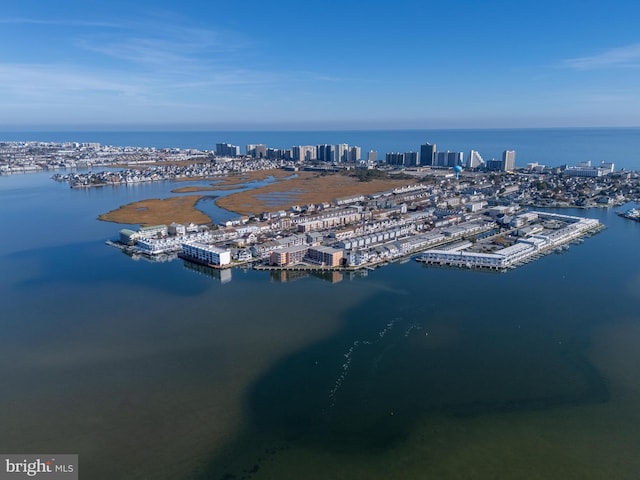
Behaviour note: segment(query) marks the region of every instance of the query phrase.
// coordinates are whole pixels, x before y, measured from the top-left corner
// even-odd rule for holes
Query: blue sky
[[[343,0],[257,1],[76,0],[5,0],[0,17],[0,129],[74,128],[169,129],[322,129],[607,126],[640,126],[640,1],[469,1],[396,0],[392,2]]]

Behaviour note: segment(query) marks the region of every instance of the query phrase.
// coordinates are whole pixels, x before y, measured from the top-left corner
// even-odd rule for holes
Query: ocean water
[[[493,158],[500,159],[504,150],[516,150],[516,166],[522,166],[534,162],[548,166],[573,165],[578,162],[590,160],[595,164],[602,161],[615,163],[617,169],[640,170],[640,128],[565,128],[561,129],[506,129],[351,131],[299,131],[281,132],[273,131],[225,132],[207,131],[197,132],[163,131],[141,132],[96,132],[78,131],[56,132],[0,132],[0,141],[14,141],[97,142],[105,145],[126,146],[145,146],[183,148],[196,148],[204,150],[215,150],[215,143],[231,143],[240,146],[243,153],[247,144],[263,144],[275,148],[289,148],[295,145],[308,145],[344,143],[361,146],[363,158],[369,150],[377,150],[379,159],[383,159],[386,152],[419,151],[421,145],[428,141],[437,145],[438,150],[463,151],[466,157],[471,149],[478,150],[485,160]]]
[[[0,177],[0,214],[3,224],[0,276],[0,452],[80,454],[80,478],[103,479],[316,479],[459,478],[564,479],[636,478],[640,467],[640,317],[637,306],[640,299],[640,224],[618,217],[613,209],[570,210],[566,213],[598,218],[607,229],[560,254],[553,254],[504,274],[429,268],[411,260],[353,276],[287,276],[237,268],[224,274],[176,261],[164,263],[137,261],[104,244],[123,226],[96,221],[99,214],[138,199],[171,196],[172,182],[123,187],[76,190],[50,180],[46,172]],[[621,130],[619,141],[599,139],[630,162],[638,148],[629,130]],[[559,129],[548,143],[571,145],[577,133]],[[146,144],[131,137],[92,138],[84,140],[115,144]],[[183,146],[205,134],[170,134]],[[380,133],[356,133],[374,144]],[[535,145],[539,131],[521,143]]]

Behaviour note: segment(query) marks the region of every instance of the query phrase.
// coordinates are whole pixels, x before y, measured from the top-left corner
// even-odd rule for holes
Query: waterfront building
[[[599,177],[614,172],[614,163],[609,163],[601,162],[600,166],[596,167],[591,165],[591,161],[587,161],[583,162],[580,162],[574,166],[567,167],[562,174],[566,175],[582,177]]]
[[[223,249],[215,246],[196,242],[191,243],[182,243],[182,254],[188,258],[210,265],[222,266],[229,265],[231,261],[231,251],[227,249]]]
[[[427,142],[420,147],[420,166],[431,166],[435,165],[436,144],[431,144]]]
[[[282,155],[282,150],[274,148],[268,148],[266,151],[266,158],[271,159],[279,159],[283,158]]]
[[[323,144],[321,145],[317,145],[316,149],[317,151],[317,159],[324,162],[333,163],[335,160],[335,153],[336,149],[335,145]]]
[[[282,248],[274,250],[270,253],[269,262],[271,265],[283,267],[302,262],[308,251],[309,247],[305,245],[297,245],[286,248]]]
[[[396,152],[386,153],[386,163],[390,165],[401,166],[405,164],[405,154],[403,153]]]
[[[119,239],[121,244],[128,245],[133,245],[139,236],[139,232],[134,231],[130,229],[123,229],[119,231]]]
[[[353,163],[357,163],[361,158],[361,147],[357,146],[354,146],[350,148],[349,153],[349,161]]]
[[[516,152],[513,150],[504,150],[502,157],[503,170],[507,172],[513,172],[515,168],[515,162]]]
[[[318,246],[316,247],[309,248],[307,255],[309,261],[323,266],[334,267],[340,266],[344,255],[344,251],[329,247]]]
[[[404,164],[405,166],[416,167],[419,165],[419,160],[418,153],[416,152],[405,152],[404,155]]]
[[[472,169],[481,167],[485,163],[480,153],[474,150],[471,150],[467,161],[467,168],[468,168]]]
[[[371,163],[373,163],[377,162],[377,151],[371,150],[368,153],[367,157],[367,161]]]
[[[180,224],[173,222],[168,227],[168,233],[175,236],[180,235],[184,235],[187,233],[186,226],[182,224]]]
[[[295,146],[292,148],[293,156],[293,160],[298,161],[311,161],[316,160],[316,146]]]
[[[452,167],[458,165],[463,165],[464,156],[463,152],[453,152],[448,151],[444,152],[436,152],[436,165],[442,167]]]
[[[339,144],[335,145],[335,161],[341,163],[348,162],[349,158],[349,148],[348,144]]]
[[[267,147],[263,144],[246,144],[246,154],[254,158],[267,158]]]
[[[139,237],[149,238],[161,236],[162,237],[167,236],[168,232],[168,227],[165,225],[158,225],[152,226],[143,227],[139,229]]]
[[[486,169],[490,171],[503,171],[503,161],[501,160],[491,159],[486,162]]]
[[[240,156],[240,148],[241,147],[226,143],[216,143],[216,156],[227,157],[233,157]]]

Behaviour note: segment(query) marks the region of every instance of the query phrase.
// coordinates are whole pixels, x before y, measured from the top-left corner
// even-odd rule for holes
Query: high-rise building
[[[445,152],[436,152],[435,159],[436,165],[442,167],[452,167],[458,165],[463,165],[464,156],[463,152],[453,152],[447,151]]]
[[[258,144],[260,145],[256,145],[255,152],[255,157],[258,158],[266,158],[267,147],[263,144]]]
[[[484,164],[485,163],[481,155],[477,151],[473,150],[471,150],[467,161],[467,168],[472,168],[470,169],[478,168]]]
[[[487,170],[492,171],[502,171],[503,169],[503,161],[501,160],[492,159],[487,161],[486,162],[486,166]]]
[[[298,161],[311,161],[316,159],[316,146],[293,146],[292,149],[293,156],[293,160]]]
[[[240,156],[240,147],[234,145],[222,143],[216,143],[216,156],[231,157]]]
[[[335,145],[321,144],[323,145],[317,145],[316,149],[318,154],[316,156],[318,160],[332,163],[335,159]]]
[[[449,167],[453,167],[457,165],[463,166],[464,162],[464,156],[463,152],[449,152],[448,155],[448,159],[447,166]]]
[[[419,164],[422,166],[430,166],[435,165],[436,145],[434,144],[429,144],[428,142],[421,146],[420,151],[420,157]]]
[[[368,153],[367,157],[367,161],[370,162],[377,162],[377,151],[371,150]]]
[[[349,156],[349,148],[348,144],[337,144],[335,147],[335,161],[338,162],[348,162]]]
[[[246,155],[250,156],[254,158],[266,158],[267,149],[264,144],[246,144]]]
[[[502,158],[503,166],[503,170],[508,172],[512,172],[515,168],[515,160],[516,152],[513,150],[504,150]]]
[[[282,151],[279,149],[272,148],[268,148],[266,152],[266,158],[273,159],[278,159],[282,158]]]
[[[419,165],[419,161],[418,152],[405,152],[404,155],[404,165],[407,166],[414,167]]]
[[[390,165],[394,165],[399,166],[404,165],[405,159],[405,154],[396,152],[386,153],[386,163]]]
[[[349,161],[353,163],[360,161],[361,157],[361,147],[357,146],[354,146],[350,148],[349,153]]]

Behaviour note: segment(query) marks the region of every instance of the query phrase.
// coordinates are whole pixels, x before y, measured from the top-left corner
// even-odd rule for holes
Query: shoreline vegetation
[[[130,203],[119,207],[119,208],[98,216],[98,220],[122,224],[138,224],[144,227],[149,226],[174,222],[183,223],[191,223],[202,224],[211,223],[211,218],[196,207],[197,202],[206,196],[200,195],[190,195],[186,196],[171,197],[164,199],[148,199]]]
[[[264,170],[226,177],[211,179],[213,183],[209,186],[187,186],[174,189],[171,193],[193,193],[226,190],[241,188],[248,183],[273,179],[273,183],[257,188],[235,193],[215,199],[219,207],[240,215],[250,215],[268,211],[287,209],[294,205],[317,204],[352,195],[367,195],[415,183],[417,178],[375,178],[371,180],[340,173],[294,172],[282,170]],[[98,216],[99,220],[125,224],[136,224],[147,226],[174,222],[183,223],[211,223],[211,219],[196,207],[197,202],[208,195],[173,196],[165,199],[151,199],[133,202]]]

